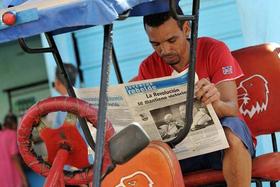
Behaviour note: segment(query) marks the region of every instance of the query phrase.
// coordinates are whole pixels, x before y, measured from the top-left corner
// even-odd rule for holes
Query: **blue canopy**
[[[0,9],[0,16],[2,17],[3,14],[10,11],[16,14],[16,23],[11,26],[5,25],[1,18],[0,22],[0,42],[4,42],[35,35],[45,32],[55,31],[57,33],[68,31],[74,28],[97,25],[103,25],[111,23],[119,17],[119,14],[131,9],[130,16],[136,16],[149,14],[168,10],[168,0],[46,0],[17,0],[15,1],[7,0],[2,3],[7,6],[11,5],[13,7]]]

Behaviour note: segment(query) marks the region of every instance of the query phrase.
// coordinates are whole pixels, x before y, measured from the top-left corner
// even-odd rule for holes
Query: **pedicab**
[[[114,169],[115,165],[124,163],[145,147],[149,142],[144,132],[140,138],[137,146],[132,147],[128,145],[131,139],[121,140],[129,134],[135,139],[132,135],[136,133],[141,134],[141,128],[137,125],[131,126],[124,131],[121,136],[114,135],[114,130],[110,122],[106,119],[107,101],[108,75],[112,45],[112,22],[117,19],[123,19],[129,16],[135,16],[166,11],[170,8],[174,16],[178,19],[190,20],[194,21],[191,40],[192,46],[191,51],[195,50],[195,43],[197,35],[197,25],[199,1],[194,1],[193,11],[193,15],[189,16],[181,16],[177,15],[176,11],[177,2],[160,0],[150,1],[145,0],[139,1],[82,1],[78,0],[64,1],[53,1],[30,0],[28,1],[15,3],[11,1],[3,1],[8,8],[0,10],[1,17],[0,36],[0,41],[4,42],[18,39],[19,43],[23,50],[29,53],[52,53],[58,66],[67,82],[67,90],[70,97],[60,97],[50,98],[39,102],[30,108],[24,116],[20,124],[18,132],[18,138],[19,148],[25,162],[36,172],[47,177],[45,186],[64,186],[64,184],[86,184],[93,180],[94,186],[100,186],[101,180],[110,172]],[[104,25],[104,38],[100,89],[99,110],[94,109],[87,103],[76,98],[76,96],[63,65],[61,58],[53,38],[54,35],[79,29],[89,27],[96,25]],[[69,112],[61,128],[57,129],[50,129],[40,122],[40,117],[56,111],[64,111]],[[39,129],[40,135],[47,147],[48,153],[48,157],[46,161],[38,156],[32,149],[32,144],[31,135],[33,128]],[[46,48],[31,48],[27,46],[24,38],[44,32],[50,47]],[[88,163],[86,155],[86,144],[77,133],[75,130],[76,119],[75,115],[78,116],[79,120],[88,144],[95,152],[95,158],[93,166]],[[190,67],[189,90],[188,98],[193,98],[193,84],[195,55],[192,55],[192,64]],[[183,139],[189,131],[190,125],[186,125],[176,138],[167,144],[173,147]],[[96,145],[93,140],[85,121],[91,122],[97,129]],[[181,179],[174,181],[175,186],[179,186],[183,185],[180,169],[177,163],[176,171],[172,171],[172,175]],[[63,171],[64,163],[80,168],[78,171],[72,172]],[[187,112],[187,119],[189,119],[187,124],[191,124],[192,116],[191,112]],[[157,143],[152,149],[157,149],[162,152],[157,146],[167,147],[161,143]],[[192,99],[188,99],[187,106],[192,108]],[[120,151],[119,146],[121,142],[125,149]],[[118,67],[116,60],[113,60],[115,67]],[[118,77],[121,77],[119,71],[116,71]],[[120,152],[126,152],[126,155],[120,155]],[[128,142],[126,145],[122,143]],[[172,160],[176,160],[174,156]]]
[[[188,16],[181,16],[176,13],[176,1],[157,0],[153,1],[89,1],[85,0],[55,1],[30,0],[18,5],[12,3],[10,7],[1,10],[0,41],[3,42],[18,39],[21,46],[27,53],[40,53],[45,52],[53,54],[57,64],[67,81],[69,97],[57,97],[44,100],[31,107],[23,118],[18,131],[18,140],[20,151],[26,163],[36,172],[48,178],[44,186],[64,186],[64,184],[88,184],[91,180],[94,186],[126,186],[127,179],[134,178],[134,183],[129,185],[152,186],[185,186],[193,186],[209,184],[224,181],[221,171],[203,171],[189,174],[184,177],[184,181],[176,158],[169,147],[159,142],[150,142],[144,133],[138,125],[132,125],[115,135],[111,124],[106,118],[107,102],[108,74],[112,48],[112,22],[117,19],[124,19],[128,16],[146,15],[163,11],[170,9],[175,19],[192,21],[191,46],[191,62],[189,68],[187,103],[186,123],[176,138],[166,143],[172,148],[186,137],[192,123],[192,115],[194,80],[196,37],[197,39],[199,0],[194,0],[192,14]],[[104,25],[104,36],[99,104],[99,110],[92,108],[88,103],[75,98],[75,94],[63,65],[61,58],[53,38],[54,35],[88,27],[95,25]],[[279,153],[273,153],[254,160],[253,171],[253,180],[260,181],[272,181],[274,185],[279,178],[279,167],[274,160],[279,160]],[[40,117],[54,111],[64,111],[69,112],[62,127],[54,130],[45,127],[40,121]],[[33,128],[39,128],[42,139],[46,142],[48,152],[48,159],[40,158],[32,149],[31,133]],[[50,47],[33,49],[27,46],[24,38],[44,32]],[[78,116],[82,128],[88,144],[95,152],[94,164],[90,165],[86,158],[86,145],[74,127],[77,118],[71,114]],[[273,68],[279,71],[279,51],[277,46],[273,48],[265,46],[258,46],[258,54],[271,52],[266,56],[274,63]],[[264,120],[260,122],[250,118],[245,120],[250,123],[259,123],[255,135],[271,133],[279,130],[279,117],[275,116],[269,123],[278,123],[271,128],[263,128]],[[252,75],[250,68],[246,69],[247,64],[242,65],[244,60],[243,53],[238,51],[234,53],[244,69],[246,74]],[[97,129],[96,145],[85,122],[90,121]],[[117,61],[113,54],[112,59],[119,82],[122,84],[122,80]],[[151,174],[152,178],[144,172],[132,170],[136,168],[140,168],[151,173],[163,170],[164,181],[160,175]],[[80,169],[74,172],[64,171],[62,166],[67,163]],[[140,134],[139,138],[133,147],[129,144],[136,134]],[[151,162],[144,169],[141,163],[145,159]],[[256,49],[244,49],[245,53],[250,55]],[[274,106],[269,108],[269,113],[276,110]],[[263,114],[262,119],[268,119],[267,115]],[[160,160],[161,165],[152,165]],[[273,94],[277,95],[279,91],[273,90]],[[271,161],[271,156],[273,162],[267,165],[267,160]],[[274,99],[274,103],[279,103],[279,99]],[[120,152],[120,144],[125,145]],[[264,172],[257,168],[264,168]],[[241,85],[245,82],[240,80]],[[264,173],[275,173],[264,175]]]

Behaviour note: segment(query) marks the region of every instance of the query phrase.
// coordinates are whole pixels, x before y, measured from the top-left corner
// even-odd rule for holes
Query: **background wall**
[[[3,90],[16,87],[25,85],[48,79],[46,72],[45,62],[42,54],[28,54],[24,52],[19,46],[17,42],[10,42],[8,43],[0,44],[0,81],[1,79],[0,88],[0,121],[2,121],[4,115],[8,113],[9,109],[8,95]],[[36,101],[42,98],[48,97],[50,95],[49,88],[46,84],[35,88],[25,89],[15,92],[14,91],[12,95],[14,107],[16,111],[17,101],[22,100],[25,98],[29,98],[33,97]],[[28,40],[28,44],[33,47],[40,46],[40,37],[36,36],[38,37],[33,37]]]
[[[215,1],[207,0],[201,1],[201,6],[199,26],[199,36],[209,36],[223,41],[228,44],[231,50],[241,48],[244,44],[240,26],[240,21],[235,0],[219,0]],[[127,81],[135,75],[137,74],[139,64],[146,56],[152,52],[152,49],[144,30],[142,22],[142,17],[133,17],[123,21],[115,21],[114,26],[113,39],[116,52],[124,80]],[[91,28],[75,32],[78,39],[78,43],[82,66],[81,67],[85,77],[85,86],[98,86],[100,81],[103,35],[103,28],[100,26],[96,26]],[[57,42],[59,39],[59,46],[67,46],[66,48],[60,47],[59,48],[65,58],[73,58],[66,54],[69,53],[69,48],[72,44],[71,40],[65,40],[65,38],[69,38],[70,34],[63,34],[65,35],[56,36]],[[186,14],[191,13],[191,1],[182,1],[181,6]],[[115,84],[117,83],[113,68],[111,71],[110,83]],[[52,72],[53,67],[49,67],[47,71]],[[52,61],[48,56],[48,61]]]
[[[280,1],[276,0],[257,1],[251,0],[241,1],[243,0],[236,0],[241,20],[241,26],[242,32],[244,36],[245,45],[247,46],[269,42],[276,42],[280,43],[280,24],[279,20],[280,16]]]
[[[244,46],[248,46],[260,44],[264,43],[275,42],[280,44],[280,21],[279,23],[280,13],[279,11],[280,7],[280,1],[276,0],[259,1],[249,0],[244,1],[240,0],[236,0],[238,10],[240,15],[241,27],[242,33],[244,37]],[[271,139],[270,135],[264,135],[257,138],[258,139],[257,150],[257,155],[272,151]],[[277,133],[276,136],[277,137],[278,151],[280,148],[280,133]],[[278,182],[276,187],[280,187],[280,182]],[[264,186],[268,187],[269,185],[267,182]]]
[[[2,122],[4,117],[9,111],[9,106],[8,97],[7,93],[2,91],[11,88],[18,87],[33,83],[44,80],[47,81],[48,78],[43,54],[28,54],[24,52],[20,47],[16,41],[0,44],[0,91],[0,122]],[[26,89],[22,89],[12,93],[12,99],[14,112],[18,115],[22,115],[18,112],[19,103],[21,107],[26,104],[30,105],[37,101],[50,96],[50,92],[48,84],[43,84],[43,85],[30,88]],[[43,186],[43,177],[39,176],[29,169],[27,169],[26,172],[27,176],[30,183],[30,187],[34,187]],[[37,47],[41,46],[41,40],[39,36],[38,36],[27,39],[29,45],[33,47]]]

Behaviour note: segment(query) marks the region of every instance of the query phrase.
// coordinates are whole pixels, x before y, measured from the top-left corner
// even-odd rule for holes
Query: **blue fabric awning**
[[[56,33],[65,32],[71,30],[71,29],[96,25],[103,25],[111,23],[118,18],[119,15],[130,9],[131,9],[131,16],[139,16],[168,10],[168,0],[58,0],[26,0],[28,1],[20,0],[13,1],[9,0],[4,1],[4,6],[12,5],[13,7],[1,9],[0,14],[1,18],[5,12],[11,11],[16,14],[17,22],[11,26],[5,25],[0,19],[0,42],[4,42],[35,35],[45,32],[56,31]]]

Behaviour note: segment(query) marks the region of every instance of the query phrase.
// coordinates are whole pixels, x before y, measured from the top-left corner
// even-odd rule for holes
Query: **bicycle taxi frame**
[[[199,10],[200,0],[193,0],[192,11],[192,15],[177,15],[176,8],[178,1],[174,0],[156,0],[152,1],[144,0],[139,1],[127,0],[123,2],[112,0],[108,2],[100,0],[96,1],[83,0],[57,1],[29,0],[22,4],[16,5],[0,10],[0,14],[2,18],[0,26],[0,42],[5,42],[17,39],[23,50],[28,53],[51,53],[53,56],[67,83],[67,88],[68,94],[71,98],[65,101],[74,104],[76,95],[63,65],[63,62],[54,40],[54,35],[77,30],[97,25],[104,25],[104,34],[101,77],[99,99],[99,110],[85,109],[97,114],[95,119],[91,119],[88,116],[79,114],[79,109],[75,114],[80,115],[79,120],[86,139],[88,144],[95,152],[95,158],[93,168],[93,183],[96,187],[100,186],[102,180],[111,168],[103,168],[104,158],[103,152],[106,147],[106,143],[114,133],[112,129],[108,136],[108,122],[106,121],[107,101],[107,95],[109,76],[110,63],[113,63],[116,75],[119,83],[123,83],[122,77],[116,56],[112,41],[113,33],[113,24],[114,20],[123,20],[130,16],[140,16],[169,10],[175,19],[191,21],[191,25],[190,52],[191,58],[188,76],[188,85],[186,108],[187,108],[185,125],[176,138],[167,143],[171,148],[179,143],[185,138],[189,131],[192,123],[192,113],[194,90],[194,82],[196,54],[196,43],[198,30]],[[25,38],[31,36],[36,35],[41,33],[45,34],[49,47],[45,48],[30,48],[26,43]],[[43,115],[58,110],[62,110],[67,111],[69,108],[62,106],[65,100],[61,101],[59,99],[52,102],[49,107],[39,115]],[[26,145],[22,145],[20,141],[24,139],[18,139],[21,147],[21,153],[26,153],[27,156],[23,155],[24,159],[29,162],[39,160],[34,153],[27,153],[32,151],[26,149]],[[97,130],[96,145],[94,141],[85,120],[95,123]],[[40,166],[44,161],[39,161],[37,168],[32,167],[32,169],[45,175],[44,166]],[[26,137],[30,135],[33,125],[32,123],[29,130],[24,132],[25,129],[20,129],[20,133],[25,134]],[[63,161],[57,161],[61,164],[55,164],[55,160],[52,165],[57,167],[63,167]],[[56,173],[46,172],[53,177],[49,177],[58,181],[61,179],[55,178]],[[47,181],[46,186],[56,185],[52,181]],[[143,148],[147,145],[142,142],[141,147]],[[54,106],[55,101],[59,103],[58,106]],[[61,152],[62,157],[68,154]],[[85,103],[78,103],[84,107]],[[34,123],[33,118],[30,122]],[[74,19],[67,19],[69,17]]]

